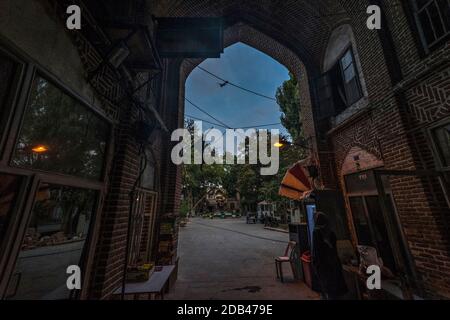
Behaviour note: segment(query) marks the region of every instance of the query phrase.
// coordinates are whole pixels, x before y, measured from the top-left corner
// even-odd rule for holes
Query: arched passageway
[[[170,161],[172,145],[170,133],[183,126],[185,82],[191,70],[201,61],[162,56],[158,44],[158,18],[171,17],[187,18],[222,17],[225,46],[243,42],[267,54],[287,67],[300,80],[301,118],[308,139],[310,158],[298,165],[311,167],[310,175],[318,175],[317,191],[332,191],[341,209],[337,211],[347,218],[352,241],[344,247],[356,251],[357,244],[366,243],[383,248],[391,247],[394,257],[389,258],[398,278],[405,279],[407,289],[424,298],[450,298],[449,182],[450,178],[448,134],[450,119],[448,96],[449,43],[450,29],[444,20],[415,17],[419,10],[436,12],[445,18],[447,1],[389,0],[127,0],[2,0],[0,6],[0,70],[7,81],[0,82],[0,204],[0,242],[0,296],[4,297],[20,286],[21,261],[31,250],[52,249],[53,244],[87,243],[73,258],[83,265],[83,286],[79,298],[111,298],[125,278],[129,260],[149,259],[163,265],[176,263],[182,170]],[[38,232],[30,225],[37,202],[48,201],[66,209],[61,216],[79,211],[79,201],[68,202],[60,197],[53,201],[59,187],[81,189],[92,201],[86,216],[63,231],[43,220],[45,232]],[[67,141],[77,141],[82,136],[74,128],[104,128],[104,134],[94,134],[85,146],[101,145],[100,151],[73,149],[74,143],[61,146],[61,142],[48,137],[48,127],[74,119],[78,126],[67,126]],[[29,98],[42,80],[58,98],[47,102],[54,116],[47,126],[30,112],[35,106]],[[51,282],[37,283],[33,297],[41,298],[56,293],[63,284],[51,269]],[[25,164],[17,157],[31,160],[60,149],[68,160],[58,166],[37,163]],[[75,4],[82,6],[82,29],[67,29],[67,7]],[[367,6],[380,5],[383,27],[377,31],[367,27]],[[81,153],[96,159],[95,178],[86,174]],[[74,116],[66,117],[56,100],[63,98],[68,101]],[[376,230],[379,225],[386,225],[389,241],[379,242]],[[28,264],[24,279],[48,271]],[[81,114],[96,115],[97,125],[84,124]],[[23,120],[37,138],[33,146],[23,125]],[[145,182],[140,173],[143,162],[148,164]],[[132,225],[133,213],[146,225]],[[50,206],[40,206],[45,216],[52,213]],[[133,206],[137,190],[140,205]],[[134,243],[134,252],[129,252],[129,242]],[[77,234],[64,232],[76,228]],[[57,268],[65,275],[64,265]]]

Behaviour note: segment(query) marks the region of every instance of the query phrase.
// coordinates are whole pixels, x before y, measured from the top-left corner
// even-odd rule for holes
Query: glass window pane
[[[428,10],[431,20],[433,23],[434,28],[436,35],[436,36],[439,40],[445,33],[443,22],[439,13],[439,10],[435,2],[432,2],[428,8]]]
[[[347,100],[350,105],[357,102],[362,96],[360,88],[356,78],[355,77],[349,81],[346,85],[345,89],[346,89]]]
[[[450,124],[448,124],[444,126],[435,130],[434,133],[435,142],[438,150],[441,161],[444,167],[450,167]]]
[[[42,184],[36,196],[36,200],[28,227],[21,248],[12,278],[9,285],[17,288],[16,294],[10,299],[66,299],[70,297],[70,292],[67,288],[66,283],[67,277],[66,270],[69,265],[79,265],[82,252],[88,233],[90,224],[95,209],[96,195],[95,191],[52,185]]]
[[[374,246],[370,233],[370,228],[366,216],[365,208],[363,202],[363,197],[350,197],[349,200],[357,235],[358,239],[358,244],[361,245]]]
[[[391,271],[395,272],[395,262],[391,246],[389,240],[388,234],[385,221],[381,209],[378,196],[370,196],[365,198],[369,215],[371,219],[373,229],[379,251],[378,253],[382,258],[384,263]]]
[[[64,93],[60,89],[38,75],[34,80],[22,127],[16,147],[13,159],[13,164],[24,167],[73,175],[85,178],[101,179],[109,133],[109,126],[107,122],[83,105]]]
[[[442,18],[446,28],[446,32],[450,32],[450,1],[448,0],[437,0],[437,1]]]
[[[353,79],[354,79],[355,75],[355,71],[354,66],[352,63],[348,68],[344,70],[344,80],[347,84],[348,83]]]
[[[3,239],[6,232],[6,230],[16,199],[20,187],[21,179],[17,176],[6,174],[1,173],[0,176],[0,244]]]
[[[427,44],[431,44],[432,43],[436,40],[427,11],[426,9],[419,14],[419,18],[424,36],[427,43]]]
[[[342,69],[346,69],[353,61],[352,51],[349,49],[341,59]]]

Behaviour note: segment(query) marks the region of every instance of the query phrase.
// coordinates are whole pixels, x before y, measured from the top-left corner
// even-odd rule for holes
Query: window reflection
[[[95,207],[96,192],[94,191],[52,185],[42,184],[36,196],[36,200],[28,227],[21,248],[14,272],[9,287],[10,299],[66,299],[70,297],[70,292],[66,286],[67,275],[66,270],[69,265],[79,265],[82,252],[88,233]]]
[[[106,145],[109,135],[109,127],[107,123],[92,111],[64,93],[58,88],[41,77],[37,76],[34,80],[22,127],[16,147],[13,159],[15,165],[31,168],[58,172],[87,178],[100,179],[102,174]]]
[[[3,239],[10,216],[20,187],[20,178],[16,176],[12,175],[4,174],[0,174],[0,244]]]

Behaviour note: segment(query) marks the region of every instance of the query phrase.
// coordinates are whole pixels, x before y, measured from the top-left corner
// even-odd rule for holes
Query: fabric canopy
[[[300,200],[304,198],[312,190],[312,186],[308,175],[305,171],[304,167],[301,163],[297,163],[292,167],[288,170],[284,177],[281,185],[279,191],[279,195],[295,200]]]

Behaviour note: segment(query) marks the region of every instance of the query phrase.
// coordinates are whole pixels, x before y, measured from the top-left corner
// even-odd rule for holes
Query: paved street
[[[179,244],[179,271],[178,280],[174,288],[166,298],[171,299],[203,300],[218,299],[261,300],[289,299],[293,300],[316,299],[317,295],[302,283],[293,281],[292,273],[288,265],[284,266],[286,283],[281,283],[276,280],[274,261],[274,257],[284,252],[288,239],[288,234],[264,229],[262,224],[246,224],[244,219],[213,220],[198,218],[193,218],[186,228],[181,228]]]

